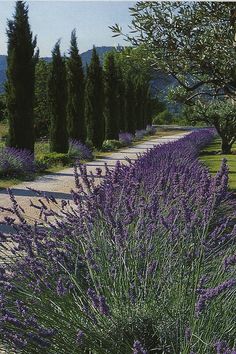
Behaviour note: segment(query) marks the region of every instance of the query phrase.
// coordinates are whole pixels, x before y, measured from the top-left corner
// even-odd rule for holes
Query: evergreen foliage
[[[104,108],[105,130],[105,136],[106,140],[118,139],[119,129],[119,111],[118,104],[119,106],[118,93],[118,87],[119,85],[117,69],[115,61],[115,57],[113,52],[109,52],[105,58],[104,65]]]
[[[119,119],[118,117],[119,125],[119,130],[120,132],[124,132],[126,128],[125,115],[125,85],[124,76],[120,67],[120,65],[117,65],[118,83],[117,91],[118,99],[118,111]]]
[[[66,76],[66,72],[65,59],[61,57],[60,46],[60,42],[58,41],[53,49],[52,54],[52,64],[49,81],[48,93],[50,114],[50,152],[65,153],[68,151],[68,136],[67,132],[66,111],[67,97]]]
[[[88,68],[86,84],[85,93],[85,114],[87,133],[87,142],[95,147],[100,148],[104,140],[104,128],[103,105],[104,107],[103,76],[102,67],[101,67],[99,58],[96,51],[94,46],[93,50],[91,62]]]
[[[8,20],[7,32],[8,40],[8,55],[7,62],[8,66],[7,71],[6,95],[7,113],[9,124],[9,131],[8,146],[17,148],[27,149],[33,152],[34,150],[34,122],[33,115],[34,93],[35,68],[39,52],[35,51],[36,45],[36,38],[33,38],[28,19],[28,7],[24,1],[16,1],[15,12],[13,16],[13,20]]]
[[[125,84],[125,127],[127,132],[134,134],[135,132],[136,127],[135,110],[135,86],[133,80],[129,75],[126,79]]]
[[[135,112],[136,128],[139,130],[145,128],[145,117],[146,99],[144,83],[139,79],[135,84]]]
[[[50,64],[45,61],[45,60],[40,59],[36,65],[35,80],[35,98],[34,103],[35,133],[35,137],[38,138],[49,135],[50,123],[50,116],[48,102],[48,81],[50,70]]]
[[[67,74],[68,96],[67,110],[68,130],[68,134],[70,138],[75,139],[81,141],[85,141],[85,133],[84,110],[84,75],[81,57],[80,58],[77,42],[76,34],[75,30],[72,30],[71,37],[70,56],[67,61]]]

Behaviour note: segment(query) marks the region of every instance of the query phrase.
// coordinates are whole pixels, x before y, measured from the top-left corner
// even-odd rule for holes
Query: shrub
[[[72,158],[74,158],[82,160],[91,160],[93,159],[93,155],[91,149],[84,144],[74,139],[70,139],[69,142],[69,146],[68,155]]]
[[[19,149],[7,147],[2,147],[4,148],[0,148],[0,177],[32,177],[35,171],[34,156],[30,151],[26,150]]]
[[[155,129],[157,128],[151,125],[147,125],[146,130],[147,135],[152,135],[156,134],[157,129]]]
[[[142,139],[146,134],[147,136],[147,131],[143,129],[141,130],[136,130],[135,133],[135,138],[138,140]]]
[[[127,146],[131,145],[132,141],[134,140],[134,136],[130,133],[124,132],[120,133],[119,134],[119,140],[122,145],[123,146]]]
[[[158,113],[156,117],[154,117],[153,122],[155,124],[162,125],[166,124],[170,124],[172,120],[172,115],[167,109],[162,112]]]
[[[44,162],[42,158],[42,160],[37,160],[36,158],[35,162],[35,166],[36,172],[40,173],[44,172],[50,167],[48,163]]]
[[[116,140],[105,140],[103,143],[102,147],[102,151],[113,151],[119,149],[122,145],[120,141]]]
[[[71,160],[68,154],[64,153],[60,153],[52,152],[51,153],[39,154],[38,158],[37,159],[37,163],[43,165],[43,164],[48,167],[52,167],[51,166],[60,164],[64,166],[70,163],[71,161]]]
[[[235,272],[236,256],[235,201],[227,191],[227,166],[225,160],[216,176],[211,177],[208,171],[196,158],[199,151],[215,134],[210,129],[192,133],[181,140],[153,148],[137,160],[127,165],[118,163],[113,170],[107,170],[103,181],[98,187],[87,173],[84,165],[79,166],[82,182],[76,170],[76,180],[78,191],[72,195],[76,205],[62,203],[61,213],[54,211],[53,197],[48,198],[48,208],[42,201],[43,194],[39,192],[42,218],[48,219],[48,227],[42,228],[41,223],[32,225],[26,223],[20,214],[21,224],[15,226],[16,232],[6,238],[1,234],[2,248],[11,241],[13,257],[17,261],[5,263],[4,248],[1,257],[1,330],[0,335],[6,348],[20,349],[22,353],[60,353],[85,352],[114,354],[149,353],[233,353],[236,335],[235,320]],[[17,205],[10,194],[18,213]]]

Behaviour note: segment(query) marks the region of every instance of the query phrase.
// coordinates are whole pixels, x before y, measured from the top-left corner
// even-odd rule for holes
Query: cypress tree
[[[76,139],[81,141],[85,141],[85,134],[84,111],[84,75],[81,57],[80,57],[78,49],[76,34],[75,30],[72,30],[71,37],[70,56],[67,61],[67,75],[68,95],[67,112],[68,130],[68,134],[70,138]]]
[[[48,79],[50,71],[50,63],[47,63],[44,59],[40,59],[36,65],[35,80],[35,89],[34,112],[34,117],[35,137],[38,138],[45,136],[49,137],[48,136],[49,131],[50,127],[50,122],[48,102]]]
[[[68,151],[68,136],[67,132],[66,111],[67,97],[66,76],[66,72],[65,59],[61,57],[60,46],[60,42],[58,41],[52,51],[52,62],[51,69],[48,86],[49,103],[50,117],[50,152],[65,153]]]
[[[145,99],[144,94],[145,96],[144,90],[144,86],[142,80],[139,78],[138,78],[135,83],[135,112],[136,128],[139,130],[144,128],[145,126],[144,110],[146,109],[144,107],[145,103]]]
[[[118,83],[119,85],[117,74],[117,70],[115,60],[114,53],[111,52],[106,55],[104,63],[104,108],[105,130],[105,139],[118,139],[119,127],[119,116],[118,103],[119,105],[118,98]]]
[[[23,148],[34,151],[34,121],[33,114],[34,94],[35,68],[38,57],[38,51],[35,51],[36,45],[36,37],[33,38],[28,19],[28,6],[22,1],[17,1],[16,3],[15,12],[13,16],[13,20],[8,20],[7,34],[8,38],[7,76],[6,91],[6,98],[7,112],[9,124],[9,132],[8,145],[12,147]]]
[[[133,80],[130,76],[126,76],[125,95],[125,117],[126,131],[133,134],[135,133],[136,126],[135,115],[135,88]]]
[[[85,93],[85,118],[87,130],[87,142],[95,147],[100,148],[104,140],[104,128],[103,105],[103,101],[104,97],[103,90],[103,77],[102,68],[95,48],[94,46],[90,64],[88,68],[86,84]]]
[[[119,119],[118,117],[119,125],[119,132],[125,132],[126,128],[125,115],[125,83],[121,68],[119,65],[117,69],[118,77],[118,111]]]

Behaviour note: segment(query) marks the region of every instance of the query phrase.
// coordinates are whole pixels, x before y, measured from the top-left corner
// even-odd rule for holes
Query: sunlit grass
[[[209,146],[205,147],[201,154],[200,159],[202,162],[208,166],[211,173],[214,174],[219,170],[223,158],[226,158],[228,163],[229,169],[229,185],[231,190],[236,190],[236,144],[234,144],[233,149],[233,153],[231,154],[221,154],[221,140],[217,137]]]

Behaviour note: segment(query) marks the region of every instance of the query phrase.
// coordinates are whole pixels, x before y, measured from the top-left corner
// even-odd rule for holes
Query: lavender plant
[[[30,151],[26,150],[7,147],[4,147],[0,148],[0,177],[16,177],[31,176],[34,174],[35,170],[34,157],[32,153]]]
[[[86,165],[79,165],[75,170],[76,191],[72,191],[73,203],[62,201],[61,205],[52,197],[43,198],[43,194],[38,192],[40,204],[31,206],[39,209],[40,219],[33,225],[27,223],[23,212],[9,190],[13,204],[5,221],[16,231],[9,235],[1,235],[1,295],[0,310],[1,322],[0,335],[4,344],[9,351],[13,349],[26,353],[93,353],[98,354],[184,353],[234,353],[236,333],[234,311],[235,307],[236,253],[235,201],[227,190],[227,163],[223,160],[221,170],[212,178],[208,171],[197,159],[198,151],[215,135],[213,130],[195,131],[181,140],[154,148],[134,162],[130,161],[125,165],[118,162],[113,170],[106,169],[106,174],[99,186],[95,183],[95,178],[86,173]],[[19,224],[14,221],[17,216]]]
[[[147,125],[146,130],[147,135],[154,135],[155,134],[157,130],[156,127],[155,127],[151,125]]]
[[[132,134],[130,133],[125,132],[121,132],[120,134],[119,132],[119,139],[120,143],[124,146],[128,146],[131,145],[132,142],[134,138]]]
[[[70,139],[69,142],[68,156],[82,160],[92,160],[93,156],[92,151],[84,144],[74,139]]]
[[[135,138],[139,140],[140,139],[142,139],[146,134],[147,136],[147,131],[144,129],[140,130],[136,130],[135,133]]]

